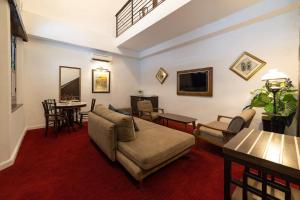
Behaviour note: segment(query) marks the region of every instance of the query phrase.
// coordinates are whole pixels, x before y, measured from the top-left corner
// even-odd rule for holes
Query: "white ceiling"
[[[121,46],[130,49],[139,51],[144,50],[150,47],[188,32],[205,25],[213,22],[217,20],[225,17],[238,11],[246,8],[262,0],[196,0],[192,0],[191,2],[184,6],[165,18],[142,32],[123,43]],[[142,23],[142,19],[140,22]]]
[[[139,51],[144,50],[155,45],[183,34],[227,16],[256,3],[262,0],[192,0],[192,1],[178,10],[139,34],[123,43],[120,47]],[[118,11],[127,1],[127,0],[50,0],[21,0],[22,4],[22,10],[37,15],[52,19],[58,22],[66,23],[70,25],[79,27],[82,30],[98,33],[104,37],[108,37],[114,40],[115,38],[115,15]]]
[[[86,29],[103,34],[113,36],[115,35],[115,15],[118,11],[128,0],[62,0],[22,0],[22,10],[52,19],[58,20],[73,25],[79,26]]]

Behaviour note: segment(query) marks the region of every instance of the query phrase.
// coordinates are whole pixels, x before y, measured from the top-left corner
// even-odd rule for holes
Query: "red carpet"
[[[223,162],[221,150],[203,142],[192,150],[188,155],[176,161],[145,179],[144,183],[142,188],[137,187],[136,183],[118,163],[113,163],[106,159],[105,156],[94,147],[89,140],[86,126],[82,129],[75,132],[61,132],[57,139],[52,132],[48,138],[44,137],[43,130],[38,130],[30,131],[26,134],[14,166],[0,172],[0,199],[5,200],[28,199],[32,200],[41,199],[51,200],[64,199],[75,199],[94,200],[98,199],[109,200],[117,200],[121,199],[136,200],[206,200],[223,199]],[[241,167],[234,167],[232,172],[236,175],[241,174]],[[173,128],[182,129],[181,125],[173,124]]]

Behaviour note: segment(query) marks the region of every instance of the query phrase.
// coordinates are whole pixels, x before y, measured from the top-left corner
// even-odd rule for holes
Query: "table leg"
[[[196,128],[196,122],[194,121],[192,122],[193,128],[194,131]]]
[[[289,191],[285,192],[285,200],[291,200],[291,193],[290,182],[288,181],[286,181],[286,187],[288,190]]]
[[[267,199],[267,173],[264,171],[262,171],[262,199]]]
[[[76,108],[75,111],[75,119],[76,123],[80,123],[78,121],[78,108]]]
[[[225,154],[224,156],[224,200],[229,200],[231,199],[230,192],[231,173],[231,161]]]
[[[250,171],[248,167],[245,167],[245,171],[243,175],[243,200],[247,200],[248,198],[247,194],[248,180],[246,173],[248,173]]]
[[[74,119],[74,113],[73,109],[69,109],[67,112],[68,118],[68,122],[70,127],[73,127],[74,126],[74,122],[73,117]]]

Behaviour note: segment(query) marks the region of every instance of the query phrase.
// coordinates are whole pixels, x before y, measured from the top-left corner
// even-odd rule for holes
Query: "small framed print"
[[[161,84],[163,84],[167,78],[168,76],[168,74],[165,69],[161,68],[160,68],[156,75],[156,77]]]
[[[110,93],[110,71],[106,70],[102,70],[94,69],[92,71],[92,93]]]
[[[263,67],[266,63],[266,62],[247,52],[244,52],[234,63],[230,68],[230,70],[231,70],[241,77],[246,80],[248,80]]]

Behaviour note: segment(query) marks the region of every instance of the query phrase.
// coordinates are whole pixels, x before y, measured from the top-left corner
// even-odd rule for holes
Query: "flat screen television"
[[[212,96],[213,94],[213,69],[214,68],[210,67],[208,68],[204,68],[191,70],[179,71],[177,73],[177,94],[179,95],[192,96]]]

